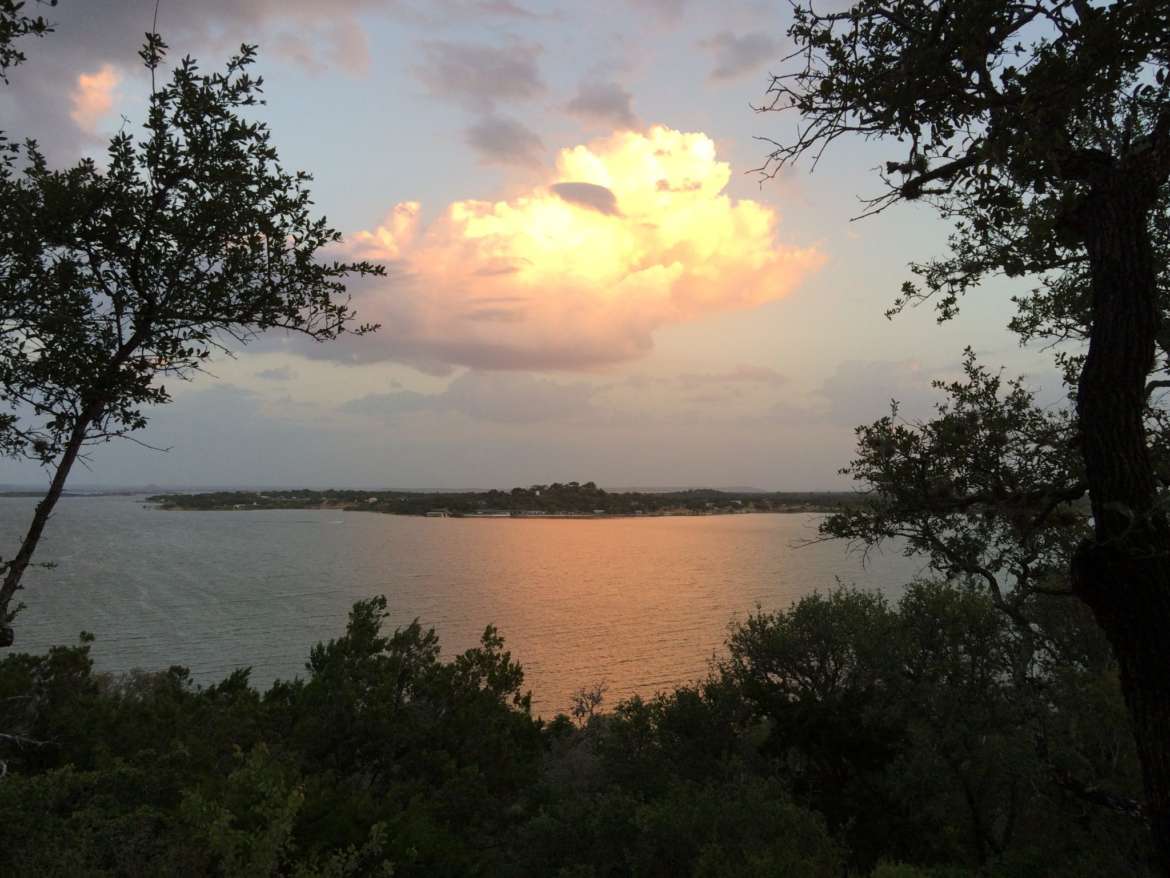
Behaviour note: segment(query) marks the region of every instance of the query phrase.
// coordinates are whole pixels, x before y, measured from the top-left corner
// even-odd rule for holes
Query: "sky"
[[[859,222],[860,197],[880,192],[875,167],[899,154],[897,143],[838,142],[811,173],[807,162],[766,181],[756,172],[769,151],[762,138],[791,138],[796,116],[753,111],[788,51],[786,2],[757,0],[333,0],[159,0],[157,26],[174,58],[193,55],[206,70],[221,66],[241,42],[258,44],[267,102],[256,114],[270,126],[284,166],[312,172],[315,205],[344,236],[345,253],[384,263],[388,276],[350,286],[360,320],[381,323],[379,333],[317,345],[274,336],[212,364],[209,374],[168,385],[174,403],[155,410],[139,439],[166,452],[123,441],[93,449],[76,485],[488,488],[576,480],[612,487],[749,486],[774,490],[843,489],[856,425],[881,417],[896,397],[909,418],[926,415],[937,396],[930,382],[955,376],[965,345],[1053,399],[1059,392],[1048,357],[1019,347],[1005,329],[1015,288],[1001,280],[970,296],[959,319],[939,327],[929,307],[884,319],[911,262],[944,254],[948,226],[927,207],[907,204]],[[155,0],[64,0],[46,13],[55,26],[0,92],[0,126],[10,134],[36,136],[54,164],[101,156],[111,133],[140,125],[151,84],[135,53],[155,14]],[[0,460],[0,483],[37,484],[48,476],[33,464]]]

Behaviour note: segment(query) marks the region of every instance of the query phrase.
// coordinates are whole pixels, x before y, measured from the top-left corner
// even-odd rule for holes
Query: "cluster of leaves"
[[[867,201],[867,212],[878,212],[901,200],[926,200],[955,225],[948,256],[911,265],[918,279],[904,284],[889,313],[932,299],[941,322],[956,317],[962,298],[990,277],[1026,278],[1031,289],[1014,297],[1020,311],[1010,326],[1024,340],[1085,342],[1091,329],[1089,256],[1085,249],[1085,201],[1106,172],[1125,171],[1131,191],[1150,202],[1148,213],[1162,314],[1170,308],[1170,211],[1165,187],[1147,166],[1170,124],[1170,58],[1165,37],[1170,28],[1170,9],[1160,0],[1099,5],[1081,0],[1048,0],[1026,4],[953,0],[862,0],[845,11],[823,11],[811,3],[792,0],[793,69],[773,79],[761,111],[796,110],[801,117],[795,138],[775,146],[761,171],[771,176],[806,155],[816,158],[838,138],[853,136],[897,141],[904,154],[884,166],[882,193]],[[1170,340],[1160,337],[1157,371],[1167,370]],[[1079,374],[1080,356],[1063,357],[1070,380]]]
[[[123,130],[111,139],[103,164],[87,158],[64,170],[51,170],[34,140],[20,150],[0,139],[0,448],[0,456],[32,458],[53,474],[16,555],[0,561],[0,648],[14,642],[12,601],[70,472],[89,446],[132,434],[146,425],[150,407],[171,401],[166,381],[189,379],[216,353],[226,353],[270,330],[285,330],[323,343],[348,331],[362,334],[377,326],[357,325],[344,282],[349,276],[382,275],[381,265],[324,259],[342,237],[324,218],[315,216],[306,173],[290,173],[281,166],[267,126],[250,118],[254,107],[263,102],[262,80],[249,72],[257,50],[245,44],[222,72],[204,73],[189,56],[180,60],[166,83],[155,84],[168,48],[157,34],[149,33],[140,55],[151,77],[151,95],[141,137]],[[13,40],[48,30],[46,22],[21,14],[22,3],[0,0],[0,74],[23,59]]]
[[[26,59],[24,53],[15,43],[19,38],[31,35],[42,36],[51,30],[50,24],[41,16],[31,16],[25,13],[25,2],[21,0],[0,0],[0,84],[7,84],[7,73],[9,69],[23,63]],[[47,5],[54,6],[58,0],[49,0]]]
[[[843,872],[881,877],[1143,874],[1148,845],[1141,822],[1123,811],[1137,788],[1136,765],[1108,651],[1076,603],[1033,594],[1028,608],[1059,656],[1048,661],[982,593],[951,584],[913,584],[895,608],[879,595],[845,590],[807,597],[785,612],[758,612],[731,631],[727,659],[700,683],[598,712],[601,691],[582,691],[580,709],[546,722],[533,717],[521,670],[490,627],[478,647],[444,661],[435,634],[415,624],[384,634],[384,600],[356,604],[344,636],[313,648],[303,678],[255,692],[243,671],[207,688],[194,685],[183,668],[117,677],[94,673],[87,643],[38,656],[10,655],[0,665],[0,819],[5,827],[0,872],[45,875],[565,875],[837,876]]]
[[[26,145],[22,171],[6,170],[0,177],[0,397],[17,416],[3,435],[3,450],[54,463],[79,429],[86,443],[132,432],[145,424],[144,408],[170,400],[163,380],[197,371],[212,353],[276,327],[326,341],[345,331],[354,316],[342,283],[347,276],[381,273],[379,265],[320,261],[316,256],[341,238],[322,218],[313,218],[307,175],[282,170],[267,128],[244,114],[261,99],[262,81],[248,72],[256,51],[245,45],[222,73],[203,73],[189,57],[178,63],[169,82],[154,90],[142,139],[123,131],[111,140],[103,167],[88,159],[66,170],[51,170],[34,143]],[[151,34],[142,55],[152,72],[163,62],[165,45]]]
[[[773,78],[764,110],[796,109],[802,115],[794,138],[775,145],[762,170],[769,175],[852,134],[899,144],[900,159],[885,163],[882,193],[867,203],[871,214],[903,201],[925,200],[954,225],[948,256],[912,266],[919,279],[905,284],[889,313],[932,298],[942,321],[956,316],[963,296],[994,275],[1022,279],[1010,328],[1023,340],[1053,343],[1076,417],[1038,410],[1020,383],[1006,386],[968,360],[966,381],[944,387],[950,398],[930,421],[905,425],[894,415],[859,431],[859,456],[846,470],[869,490],[870,506],[829,519],[824,532],[872,545],[897,534],[928,555],[934,568],[979,579],[1022,633],[1035,630],[1023,604],[1067,568],[1077,596],[1091,605],[1115,648],[1145,771],[1147,809],[1164,871],[1170,870],[1170,779],[1165,751],[1167,702],[1160,634],[1166,627],[1168,419],[1154,392],[1170,386],[1170,234],[1170,5],[1163,0],[1099,3],[1088,0],[860,0],[844,9],[827,9],[811,0],[792,0],[793,66]]]
[[[776,146],[763,170],[773,172],[810,152],[816,156],[833,140],[852,135],[898,139],[905,147],[904,159],[887,163],[888,194],[873,201],[874,210],[900,199],[930,198],[946,211],[965,205],[974,209],[989,232],[1006,232],[1022,199],[1039,198],[1032,206],[1042,227],[1045,217],[1059,215],[1080,193],[1096,162],[1137,147],[1170,93],[1165,35],[1170,24],[1170,12],[1160,0],[1139,0],[1104,7],[1079,0],[1049,0],[1026,4],[948,0],[861,0],[843,11],[827,11],[793,0],[793,22],[788,30],[800,65],[773,79],[763,110],[797,109],[802,118],[796,139]],[[1042,249],[1052,246],[1051,229],[1038,227],[1027,243]]]
[[[8,83],[8,70],[26,61],[26,56],[17,43],[19,38],[30,36],[43,36],[52,30],[49,24],[42,16],[30,16],[24,13],[25,3],[21,0],[0,0],[0,86]],[[19,446],[13,439],[17,419],[14,414],[0,411],[0,454],[9,454]],[[4,131],[0,129],[0,181],[8,175],[20,149],[9,140]],[[0,270],[4,260],[0,259]]]
[[[1077,452],[1075,419],[1066,406],[1040,407],[1021,379],[1009,380],[979,364],[969,349],[964,359],[962,380],[934,383],[943,396],[930,420],[913,424],[900,419],[896,403],[890,415],[858,429],[858,457],[843,471],[865,486],[865,502],[829,517],[822,525],[822,534],[871,546],[899,537],[906,553],[924,556],[933,568],[946,576],[978,578],[1004,610],[1018,614],[1012,607],[1036,591],[1059,590],[1074,549],[1089,531],[1082,460]]]

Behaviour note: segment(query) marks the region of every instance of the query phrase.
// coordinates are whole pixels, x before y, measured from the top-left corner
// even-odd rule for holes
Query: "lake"
[[[757,607],[782,608],[805,593],[833,588],[838,580],[882,590],[895,597],[923,565],[890,549],[863,561],[839,542],[794,547],[815,534],[820,515],[778,514],[578,520],[422,518],[334,511],[162,512],[133,497],[63,498],[41,543],[36,560],[57,562],[55,570],[31,569],[19,598],[28,605],[16,621],[17,649],[37,652],[59,643],[74,643],[82,629],[97,635],[92,654],[99,669],[112,671],[186,664],[198,682],[213,682],[238,667],[250,666],[257,686],[302,674],[310,645],[343,633],[347,612],[357,599],[385,594],[393,626],[417,619],[438,630],[446,656],[476,644],[486,624],[496,625],[526,672],[537,712],[546,716],[568,707],[573,691],[603,681],[608,707],[636,692],[645,696],[701,677],[725,640],[728,625]],[[36,502],[29,498],[0,498],[0,555],[13,555]]]

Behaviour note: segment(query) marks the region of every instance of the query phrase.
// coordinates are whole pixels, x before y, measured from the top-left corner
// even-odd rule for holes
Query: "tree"
[[[29,16],[23,13],[25,3],[18,0],[0,0],[0,82],[7,82],[7,69],[22,63],[25,59],[24,53],[11,44],[18,38],[29,34],[42,36],[52,29],[42,16]],[[50,0],[48,5],[55,6],[57,0]]]
[[[0,599],[0,646],[13,643],[11,602],[74,464],[88,446],[132,433],[146,424],[145,408],[170,401],[164,379],[185,379],[201,369],[212,354],[252,340],[262,331],[279,328],[323,342],[346,332],[355,316],[345,295],[345,277],[382,274],[380,265],[323,261],[318,257],[341,237],[323,218],[313,218],[307,173],[287,173],[280,165],[266,125],[249,119],[249,109],[262,102],[262,80],[249,75],[256,48],[245,44],[223,73],[204,74],[190,57],[181,60],[168,83],[153,91],[141,140],[123,131],[111,139],[104,169],[89,158],[64,171],[51,171],[34,143],[26,145],[23,169],[0,169],[0,397],[11,408],[0,427],[0,450],[38,460],[53,476],[16,556],[4,563]],[[153,78],[163,62],[166,45],[152,33],[140,53]],[[362,325],[353,330],[361,334],[377,327]]]
[[[1170,4],[1163,0],[1009,2],[998,0],[861,0],[845,11],[820,13],[807,0],[793,0],[794,68],[773,78],[763,110],[797,109],[802,118],[793,140],[775,145],[762,170],[769,175],[847,135],[900,140],[906,151],[881,173],[884,191],[868,202],[867,215],[904,200],[926,200],[956,224],[949,257],[913,267],[921,281],[906,284],[893,309],[934,297],[942,320],[955,316],[961,296],[992,274],[1031,278],[1036,287],[1017,298],[1019,312],[1012,326],[1026,338],[1048,337],[1088,343],[1061,360],[1073,382],[1076,416],[1064,444],[1027,437],[1036,424],[1014,421],[1011,431],[979,429],[961,439],[919,429],[926,443],[913,449],[890,421],[862,435],[862,451],[852,471],[872,482],[875,514],[836,524],[836,533],[873,540],[901,529],[930,544],[937,558],[973,555],[942,526],[944,522],[1015,521],[1038,533],[1088,493],[1091,527],[1066,560],[1072,591],[1090,607],[1113,647],[1143,769],[1147,813],[1164,871],[1170,872],[1170,668],[1164,644],[1170,627],[1170,528],[1165,509],[1165,417],[1149,401],[1170,365],[1170,333],[1163,331],[1167,296],[1168,178],[1170,174]],[[1047,484],[1043,465],[999,469],[993,491],[975,477],[1003,440],[1052,462]],[[980,449],[978,461],[960,461],[944,448]],[[1002,408],[989,399],[965,430]],[[891,477],[897,465],[913,480],[898,488]]]
[[[20,0],[0,0],[0,84],[6,85],[8,81],[8,70],[24,62],[27,58],[21,48],[14,44],[19,38],[31,35],[42,37],[53,29],[42,16],[30,16],[24,13],[25,3]],[[7,140],[0,129],[0,164],[10,166],[18,149]],[[57,0],[48,0],[48,5],[55,7]],[[3,416],[0,416],[0,426],[4,424]]]

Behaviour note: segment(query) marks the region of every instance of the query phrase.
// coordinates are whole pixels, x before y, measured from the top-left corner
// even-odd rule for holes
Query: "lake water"
[[[812,591],[830,589],[840,580],[897,594],[923,564],[892,551],[870,556],[865,566],[839,542],[793,547],[816,534],[817,515],[789,514],[572,520],[504,519],[435,519],[327,511],[164,512],[144,506],[141,497],[64,498],[45,533],[37,558],[59,564],[54,570],[31,569],[19,598],[28,605],[16,620],[17,648],[37,653],[53,644],[74,643],[81,629],[97,635],[92,654],[99,669],[114,671],[186,664],[199,682],[213,682],[237,667],[251,666],[256,685],[302,674],[310,645],[340,634],[353,601],[385,594],[394,626],[416,618],[437,629],[446,655],[476,644],[486,624],[496,624],[525,670],[537,712],[547,716],[568,707],[572,691],[604,681],[608,706],[636,692],[645,695],[699,678],[722,646],[729,624],[757,607],[779,608]],[[36,503],[31,498],[0,498],[0,555],[11,557]]]

